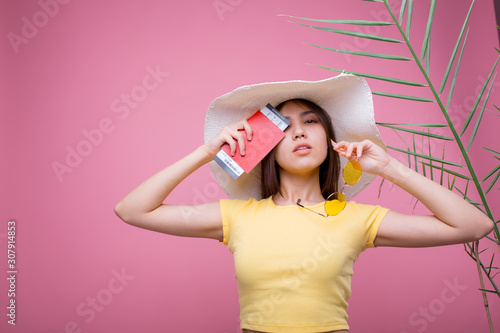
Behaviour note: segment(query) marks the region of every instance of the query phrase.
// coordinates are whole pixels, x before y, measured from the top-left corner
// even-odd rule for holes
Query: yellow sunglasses
[[[345,194],[343,192],[344,188],[348,185],[353,185],[357,183],[362,175],[362,171],[360,163],[356,160],[350,160],[344,167],[342,174],[344,182],[344,186],[342,188],[339,192],[334,192],[328,196],[325,202],[324,208],[327,215],[322,214],[312,210],[300,204],[301,199],[299,198],[297,201],[297,205],[308,210],[324,217],[333,216],[337,215],[346,207],[347,201]]]

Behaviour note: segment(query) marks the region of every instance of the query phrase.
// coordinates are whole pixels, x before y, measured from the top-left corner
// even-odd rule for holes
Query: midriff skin
[[[341,330],[339,331],[335,331],[321,332],[317,332],[320,333],[348,333],[350,332],[345,330]],[[266,333],[264,332],[258,331],[254,331],[245,329],[244,328],[243,333]]]

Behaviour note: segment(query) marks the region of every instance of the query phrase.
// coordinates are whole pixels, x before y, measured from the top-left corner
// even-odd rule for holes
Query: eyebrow
[[[301,112],[299,116],[302,118],[312,113],[314,113],[313,111],[309,110]],[[289,120],[290,118],[289,116],[285,116],[285,118]]]

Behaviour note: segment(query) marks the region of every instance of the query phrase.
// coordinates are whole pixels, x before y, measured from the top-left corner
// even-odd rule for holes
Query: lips
[[[301,154],[309,152],[312,148],[310,145],[303,143],[296,145],[293,151],[294,153],[298,153]]]

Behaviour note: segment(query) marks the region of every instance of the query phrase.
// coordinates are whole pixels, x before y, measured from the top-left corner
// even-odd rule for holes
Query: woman
[[[117,204],[115,211],[124,222],[143,228],[179,236],[213,238],[227,245],[234,257],[240,303],[241,326],[244,332],[348,332],[346,313],[353,265],[359,254],[368,247],[385,246],[414,247],[434,246],[461,243],[480,239],[492,230],[493,224],[484,214],[452,192],[404,166],[387,153],[374,122],[371,92],[363,79],[350,75],[341,75],[330,79],[314,82],[295,81],[263,84],[240,88],[215,100],[210,106],[205,127],[206,143],[187,156],[145,181]],[[285,136],[257,168],[233,181],[216,165],[211,165],[217,179],[231,199],[194,206],[181,206],[162,204],[171,191],[186,177],[202,165],[211,161],[224,144],[229,144],[232,154],[245,154],[245,142],[250,141],[255,134],[248,121],[253,111],[269,103],[278,106],[280,113],[290,121]],[[326,208],[325,199],[338,190],[343,181],[339,176],[341,167],[349,160],[358,160],[364,174],[357,183],[341,190],[349,200],[378,175],[394,183],[415,197],[431,211],[433,215],[406,215],[378,206],[362,205],[350,200],[343,210],[333,217]]]

